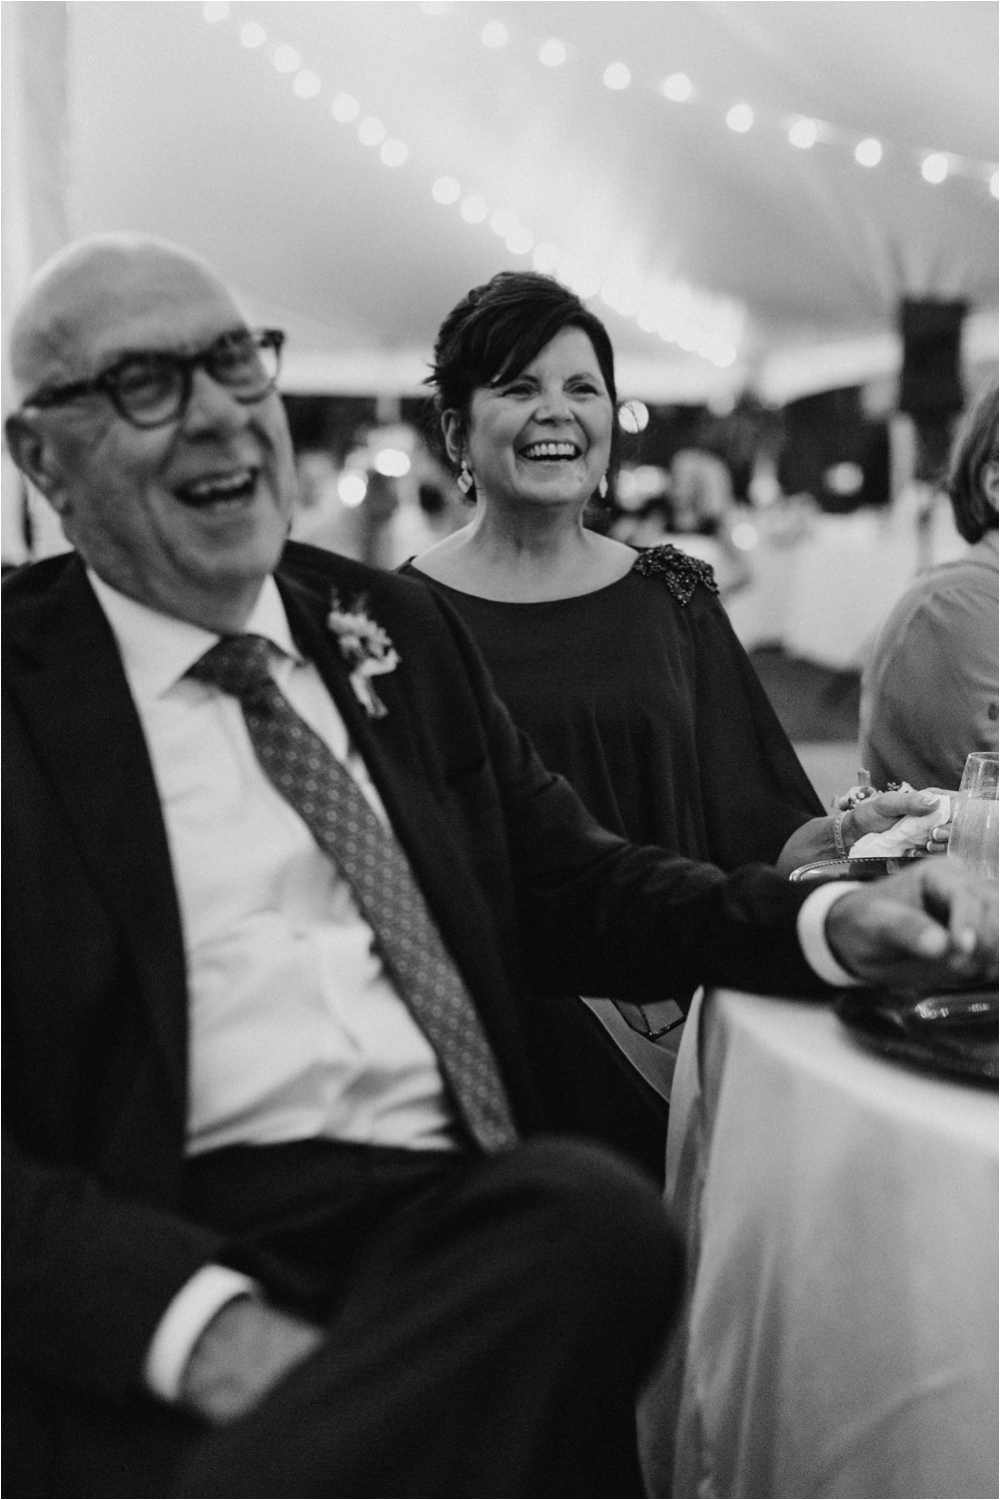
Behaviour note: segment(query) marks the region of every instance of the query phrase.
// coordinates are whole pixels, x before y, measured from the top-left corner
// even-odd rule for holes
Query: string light
[[[664,79],[660,87],[660,91],[664,97],[674,102],[681,103],[686,102],[692,98],[694,92],[693,85],[689,77],[684,72],[676,72]]]
[[[699,355],[722,370],[735,364],[746,321],[746,308],[735,299],[697,290],[682,282],[618,271],[612,277],[603,266],[581,254],[568,253],[548,239],[536,244],[536,234],[509,208],[491,209],[480,192],[464,192],[456,178],[442,174],[431,185],[432,200],[446,207],[457,206],[461,218],[474,227],[487,221],[513,256],[531,256],[531,265],[545,274],[554,274],[584,300],[600,295],[608,305],[666,343]],[[923,151],[920,168],[929,182],[961,174],[988,181],[993,197],[999,196],[997,168],[940,152]],[[375,116],[366,116],[357,130],[361,142],[376,147],[385,166],[401,166],[410,156],[404,141],[389,137],[385,126]],[[837,144],[845,134],[823,121],[796,116],[780,122],[790,144],[804,150],[821,140]],[[312,97],[324,87],[318,75],[304,68],[295,49],[281,44],[270,55],[278,72],[294,73],[293,89],[302,98]],[[675,72],[663,79],[658,90],[669,102],[682,103],[701,97],[687,74]],[[338,92],[328,105],[334,119],[347,125],[362,115],[362,104],[349,93]],[[629,87],[633,78],[626,62],[611,63],[602,74],[605,86],[619,91]],[[729,109],[725,123],[741,134],[755,125],[755,111],[743,102]],[[874,166],[882,159],[882,144],[872,137],[855,144],[854,153],[861,165]],[[268,39],[256,22],[244,22],[238,29],[239,41],[251,51]],[[498,49],[510,40],[505,26],[490,22],[481,31],[483,45]],[[550,37],[545,45],[553,44],[547,66],[558,66],[570,55],[566,45]],[[556,46],[564,50],[558,64]],[[361,496],[345,503],[360,504]],[[226,18],[213,14],[213,23]]]
[[[813,119],[807,118],[799,118],[792,123],[788,131],[788,138],[791,144],[800,149],[809,149],[816,143],[819,133],[817,122]]]
[[[461,186],[454,177],[444,176],[434,182],[431,190],[433,199],[438,203],[447,206],[456,202],[461,194]]]
[[[616,61],[607,66],[603,75],[603,81],[606,87],[612,90],[623,90],[628,88],[631,82],[631,71],[624,62]]]
[[[545,67],[560,67],[566,60],[568,55],[566,46],[559,39],[550,39],[543,44],[539,52],[539,60]]]
[[[338,495],[343,505],[349,508],[357,507],[364,501],[367,490],[367,481],[362,473],[349,471],[341,475],[337,483],[337,489]]]
[[[296,76],[293,82],[293,90],[300,98],[308,98],[313,97],[320,92],[322,85],[320,78],[313,72],[309,70],[301,70]]]
[[[769,121],[784,133],[790,145],[805,151],[820,142],[828,146],[851,151],[862,165],[876,166],[884,156],[883,144],[872,137],[858,143],[856,134],[834,123],[808,117],[784,117],[743,103],[727,110],[696,87],[684,71],[675,71],[666,76],[655,86],[662,97],[673,103],[684,103],[697,99],[710,108],[718,107],[727,125],[736,133],[745,133],[760,122]],[[988,184],[993,197],[999,196],[993,187],[996,164],[928,148],[898,146],[893,148],[892,159],[897,168],[907,163],[917,169],[925,181],[933,184],[951,176]],[[626,90],[634,80],[627,62],[617,60],[607,65],[603,73],[604,85],[613,90]],[[482,33],[483,44],[494,46],[505,45],[509,39],[508,29],[498,22],[488,22]],[[563,49],[559,56],[560,64],[569,57],[569,47],[551,40],[541,43],[539,55],[541,60],[555,67],[555,51],[550,62],[546,49],[557,46]],[[927,176],[925,165],[929,158],[943,158],[947,164],[944,177],[938,176],[941,168],[934,162]],[[528,44],[538,46],[539,41],[523,35]],[[872,161],[877,145],[879,155]]]
[[[994,170],[989,181],[990,192],[994,198],[1000,198],[1000,171]]]
[[[350,123],[360,116],[361,108],[359,102],[352,96],[346,93],[338,93],[331,102],[330,111],[334,118],[341,123]]]
[[[403,165],[407,159],[409,154],[407,146],[400,140],[393,138],[384,142],[380,150],[380,158],[386,167],[397,167]]]
[[[299,54],[292,46],[285,44],[277,46],[272,56],[272,61],[275,68],[281,74],[295,73],[301,66],[301,59]]]
[[[375,117],[371,116],[365,118],[358,127],[358,139],[367,146],[375,146],[380,145],[387,135],[386,127]]]
[[[921,168],[921,174],[925,181],[932,184],[938,184],[944,181],[949,171],[949,163],[947,155],[939,152],[929,154],[924,158]]]

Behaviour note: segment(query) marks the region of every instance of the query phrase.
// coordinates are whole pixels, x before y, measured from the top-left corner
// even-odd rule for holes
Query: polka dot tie
[[[275,787],[301,817],[322,849],[333,860],[349,884],[359,908],[375,934],[380,955],[397,988],[434,1049],[458,1109],[472,1137],[486,1153],[496,1153],[516,1145],[517,1132],[495,1058],[469,994],[443,942],[401,846],[377,816],[349,773],[285,698],[268,672],[270,645],[264,637],[248,634],[222,638],[187,673],[239,699],[258,761]]]

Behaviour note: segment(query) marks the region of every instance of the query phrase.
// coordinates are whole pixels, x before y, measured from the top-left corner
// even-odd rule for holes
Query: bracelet
[[[839,858],[848,859],[849,853],[844,842],[842,828],[844,821],[851,810],[850,808],[836,814],[833,819],[832,831],[833,841]]]

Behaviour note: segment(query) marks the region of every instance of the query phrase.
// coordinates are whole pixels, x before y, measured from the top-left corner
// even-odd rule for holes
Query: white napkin
[[[905,815],[884,832],[866,834],[855,842],[849,852],[849,858],[868,857],[898,858],[917,848],[924,849],[933,829],[947,822],[949,818],[951,799],[945,795],[939,795],[934,808],[922,815]]]

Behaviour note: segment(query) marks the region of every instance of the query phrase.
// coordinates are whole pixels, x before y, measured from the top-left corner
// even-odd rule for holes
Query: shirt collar
[[[138,602],[109,585],[88,568],[87,575],[116,639],[129,683],[137,697],[149,699],[161,697],[175,685],[195,662],[220,638],[218,634],[187,621],[164,614]],[[283,653],[297,661],[303,660],[294,643],[282,600],[273,575],[265,578],[244,632],[264,636]]]

